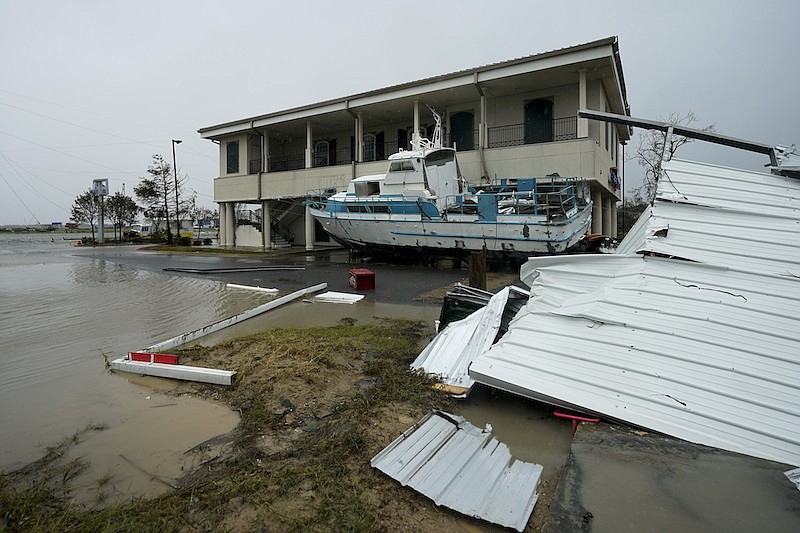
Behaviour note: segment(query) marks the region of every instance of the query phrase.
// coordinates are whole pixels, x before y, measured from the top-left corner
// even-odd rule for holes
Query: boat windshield
[[[440,151],[436,151],[426,156],[425,161],[426,165],[429,166],[433,165],[438,166],[442,166],[447,164],[455,159],[455,152],[448,150],[442,150]]]
[[[400,161],[395,161],[391,162],[389,172],[411,171],[415,170],[413,164],[411,160],[402,160]]]

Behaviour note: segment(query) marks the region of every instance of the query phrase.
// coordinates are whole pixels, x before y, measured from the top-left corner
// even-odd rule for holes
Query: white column
[[[310,206],[305,206],[305,232],[306,250],[314,250],[314,219],[311,214],[311,210]]]
[[[413,127],[412,142],[419,137],[420,124],[419,107],[419,101],[415,99],[413,110]]]
[[[235,237],[236,224],[235,217],[235,207],[233,202],[228,202],[226,210],[226,227],[225,232],[226,246],[236,246]]]
[[[219,246],[227,246],[226,234],[225,234],[227,226],[226,214],[227,208],[227,203],[221,202],[219,205]]]
[[[313,137],[312,126],[310,122],[307,122],[306,127],[306,137],[305,168],[312,168],[313,141]]]
[[[587,82],[586,77],[587,69],[579,69],[579,109],[587,109]],[[578,118],[577,121],[577,138],[585,138],[589,136],[588,127],[588,119]]]
[[[612,197],[611,204],[611,226],[610,235],[612,238],[616,238],[618,234],[618,224],[617,199]]]
[[[262,203],[262,228],[261,228],[263,240],[263,245],[265,249],[271,249],[272,245],[271,236],[271,212],[269,200],[263,200]]]
[[[356,162],[363,162],[363,113],[358,111],[356,120],[355,131],[356,155]]]
[[[602,205],[603,201],[601,192],[597,184],[592,192],[592,199],[593,203],[592,212],[592,223],[591,232],[597,234],[602,234],[602,210],[603,212]]]
[[[605,235],[612,236],[612,221],[611,217],[612,211],[612,205],[614,205],[614,202],[611,197],[605,197],[603,205],[603,234]]]
[[[268,167],[269,159],[269,148],[270,150],[269,141],[269,135],[268,131],[264,131],[262,138],[262,157],[261,172],[268,172],[269,166]]]
[[[487,131],[486,116],[486,99],[485,95],[481,95],[480,102],[480,113],[479,136],[479,147],[484,148],[488,147]]]

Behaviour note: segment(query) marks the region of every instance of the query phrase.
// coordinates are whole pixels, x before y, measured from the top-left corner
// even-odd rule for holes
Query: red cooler
[[[349,286],[357,290],[371,290],[375,288],[375,273],[368,269],[351,269],[349,272]]]

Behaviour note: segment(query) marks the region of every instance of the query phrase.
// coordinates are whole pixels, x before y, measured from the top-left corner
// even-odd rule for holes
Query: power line
[[[65,124],[92,132],[110,136],[133,142],[137,142],[139,141],[117,134],[91,128],[78,124],[60,119],[47,115],[15,106],[1,101],[0,104],[11,108],[37,116],[43,117],[53,121]],[[154,144],[149,144],[152,146],[157,146]]]
[[[20,178],[25,184],[30,186],[30,184],[24,179],[16,168],[15,165],[39,181],[58,191],[67,195],[71,195],[71,193],[60,188],[48,182],[32,173],[31,171],[23,167],[17,163],[11,160],[1,153],[0,156],[5,160],[8,165]],[[52,203],[57,207],[61,207],[54,203],[46,196],[42,194],[31,186],[32,190],[40,195],[44,199]]]
[[[53,151],[62,155],[76,159],[123,174],[139,177],[132,173],[127,172],[99,163],[64,152],[21,137],[6,132],[0,131],[0,133],[34,145],[49,150]]]
[[[2,177],[3,181],[7,184],[12,193],[16,196],[19,201],[37,223],[38,224],[42,224],[32,211],[17,193],[2,173],[0,173],[0,177]]]
[[[88,148],[100,147],[121,146],[125,145],[138,144],[154,145],[155,143],[166,142],[168,140],[149,140],[147,141],[135,141],[111,143],[77,145],[59,146],[53,148],[58,149]],[[40,149],[38,148],[18,148],[12,149],[0,150],[1,153],[35,151]]]
[[[101,114],[95,112],[89,111],[44,100],[2,89],[0,89],[0,92],[35,101],[80,112],[86,114],[117,121],[148,128],[169,133],[174,137],[174,131],[156,127],[151,124],[144,124],[126,120]]]

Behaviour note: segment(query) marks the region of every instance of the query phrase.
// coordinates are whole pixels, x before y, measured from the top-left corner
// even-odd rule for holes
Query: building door
[[[474,143],[474,115],[470,112],[459,112],[454,114],[450,117],[450,121],[452,141],[453,145],[459,150],[472,150],[475,148]]]
[[[410,145],[408,141],[408,135],[406,129],[397,129],[397,137],[398,151],[402,149],[403,150],[410,150]]]
[[[524,128],[525,144],[545,142],[549,142],[553,140],[553,105],[551,101],[542,99],[538,99],[527,103],[524,109]]]

